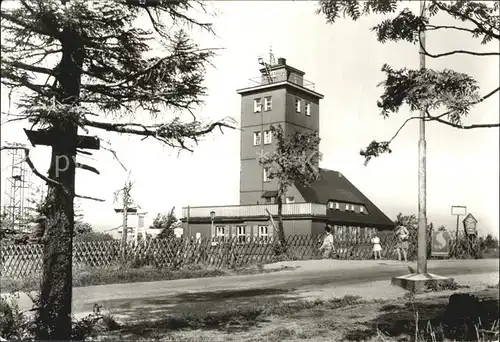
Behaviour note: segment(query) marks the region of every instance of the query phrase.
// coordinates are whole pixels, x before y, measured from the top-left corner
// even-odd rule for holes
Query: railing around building
[[[215,217],[252,217],[267,216],[267,209],[271,215],[278,215],[278,204],[263,204],[261,205],[245,205],[223,206],[184,207],[182,211],[182,217],[197,218],[210,217],[210,212],[215,212]],[[326,205],[314,203],[289,203],[284,205],[283,203],[282,214],[286,216],[302,216],[300,215],[311,216],[326,215]]]
[[[252,77],[248,81],[248,87],[255,87],[270,84],[282,82],[286,81],[311,90],[315,91],[315,83],[295,74],[291,74],[288,79],[284,79],[277,77],[273,77],[269,78],[265,76]]]

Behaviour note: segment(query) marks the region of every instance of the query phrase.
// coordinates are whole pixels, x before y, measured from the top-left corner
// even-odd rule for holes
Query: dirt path
[[[216,310],[221,307],[245,305],[249,303],[264,303],[275,300],[294,300],[306,298],[324,298],[341,297],[345,295],[360,295],[367,298],[397,298],[405,293],[402,289],[390,285],[391,277],[409,273],[407,264],[394,261],[359,261],[316,260],[312,261],[288,262],[265,266],[269,268],[287,266],[294,270],[245,276],[237,276],[123,284],[117,284],[74,288],[73,293],[73,311],[78,317],[91,311],[94,303],[100,304],[119,318],[128,319],[139,319],[195,310]],[[492,284],[498,284],[498,261],[493,259],[429,261],[428,269],[431,273],[458,278],[466,275],[467,279]],[[31,305],[29,298],[21,296],[21,308],[28,309]]]

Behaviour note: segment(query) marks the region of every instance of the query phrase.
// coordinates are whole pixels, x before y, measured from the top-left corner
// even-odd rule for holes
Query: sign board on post
[[[464,206],[452,206],[451,209],[451,214],[456,216],[457,220],[456,219],[456,223],[455,242],[456,240],[455,247],[455,256],[456,256],[458,248],[459,234],[459,217],[461,216],[465,216],[467,213],[467,208]]]
[[[431,256],[449,257],[451,236],[450,232],[445,230],[446,231],[432,231],[431,246]]]
[[[467,210],[466,206],[452,206],[451,209],[451,214],[454,215],[459,216],[463,216],[467,215]]]
[[[463,221],[464,229],[466,234],[469,235],[477,235],[477,230],[476,226],[478,221],[477,221],[473,215],[469,213]]]

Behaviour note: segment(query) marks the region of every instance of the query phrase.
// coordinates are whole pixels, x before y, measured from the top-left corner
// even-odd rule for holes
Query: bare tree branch
[[[108,123],[88,120],[84,119],[84,124],[88,126],[112,132],[136,135],[146,137],[152,137],[170,146],[176,146],[172,143],[176,141],[181,148],[193,152],[190,148],[185,145],[185,139],[193,139],[196,143],[198,138],[218,128],[222,131],[222,127],[233,129],[237,128],[228,122],[222,121],[216,122],[202,126],[198,122],[186,123],[181,123],[177,118],[171,122],[163,124],[147,125],[136,123]]]
[[[419,40],[420,47],[421,47],[424,52],[425,55],[430,57],[433,58],[438,58],[452,55],[457,54],[464,54],[476,56],[500,56],[500,53],[492,52],[488,52],[484,53],[480,52],[474,52],[463,50],[456,50],[444,53],[438,54],[433,54],[429,53],[423,45],[421,41]]]
[[[389,147],[389,146],[402,130],[409,121],[416,120],[423,120],[427,122],[435,121],[458,129],[467,129],[490,128],[496,128],[500,127],[500,123],[484,124],[477,124],[463,125],[459,123],[455,123],[441,119],[444,117],[453,113],[452,109],[436,116],[432,116],[426,109],[426,117],[417,116],[411,117],[405,120],[390,140],[381,142],[373,141],[365,150],[361,150],[360,154],[365,157],[365,167],[371,158],[385,152],[392,152]],[[500,87],[499,87],[486,94],[473,104],[477,104],[482,102],[496,93],[500,90]]]
[[[443,29],[448,29],[467,32],[474,34],[478,34],[476,33],[478,32],[471,29],[464,28],[456,26],[444,25],[431,25],[429,24],[425,26],[425,30],[427,31],[431,31]]]
[[[425,121],[436,121],[455,128],[464,129],[485,128],[493,128],[500,127],[500,123],[486,124],[478,124],[464,125],[457,123],[453,123],[442,119],[438,117],[431,116],[429,112],[426,109],[426,113],[427,115]]]
[[[23,150],[25,154],[25,160],[28,165],[34,174],[38,177],[43,180],[48,184],[52,184],[56,186],[63,187],[67,191],[68,191],[61,183],[57,181],[47,177],[42,174],[37,170],[29,156],[30,152],[29,148],[19,145],[14,145],[12,146],[4,146],[0,147],[0,151],[5,150]],[[76,197],[84,199],[88,199],[101,202],[104,202],[104,200],[88,196],[79,195],[77,194],[72,194]]]

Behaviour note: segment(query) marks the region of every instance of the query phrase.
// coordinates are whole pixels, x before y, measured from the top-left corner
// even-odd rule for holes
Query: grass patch
[[[149,339],[158,339],[172,341],[237,341],[242,342],[298,340],[325,341],[414,341],[419,342],[451,339],[462,340],[487,341],[498,337],[498,299],[485,299],[477,302],[466,295],[459,295],[449,297],[366,301],[358,297],[349,296],[327,300],[302,301],[300,300],[288,302],[283,300],[262,305],[249,304],[235,308],[224,307],[215,313],[211,307],[201,311],[168,316],[154,321],[148,320],[122,323],[119,329],[107,335],[103,338],[140,340]],[[477,310],[471,311],[471,302],[477,303]],[[467,326],[464,326],[464,322],[473,322]],[[459,312],[467,314],[462,317]]]
[[[287,302],[283,301],[261,305],[255,305],[251,304],[242,306],[235,308],[221,310],[216,312],[206,311],[190,312],[179,315],[174,315],[161,319],[153,320],[149,319],[136,322],[129,322],[122,325],[118,332],[121,338],[133,339],[140,338],[151,338],[159,336],[164,336],[174,331],[199,330],[215,330],[227,333],[235,333],[248,330],[262,323],[269,322],[268,317],[287,317],[291,318],[305,311],[313,311],[337,309],[359,303],[364,303],[359,297],[353,296],[347,296],[328,300],[302,301]],[[303,332],[293,335],[301,338],[308,338],[308,333],[305,329]],[[283,330],[281,334],[287,334]]]
[[[280,269],[267,270],[260,264],[254,264],[244,267],[228,269],[204,268],[200,266],[183,268],[175,270],[150,267],[144,267],[136,268],[119,265],[111,265],[107,267],[97,268],[81,268],[75,267],[73,271],[73,287],[79,287],[123,283],[146,282],[168,280],[186,279],[238,275],[247,275],[274,272],[280,271]],[[26,292],[29,291],[38,290],[41,276],[37,274],[33,274],[20,278],[1,277],[0,281],[3,292],[22,291]]]

